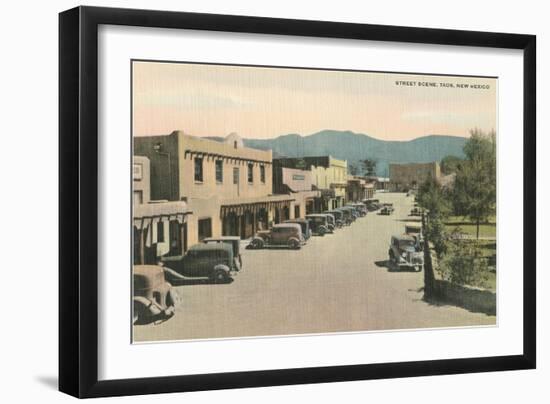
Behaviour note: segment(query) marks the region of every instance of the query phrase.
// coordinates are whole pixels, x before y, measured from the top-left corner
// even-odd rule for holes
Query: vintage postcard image
[[[134,343],[210,339],[483,326],[494,326],[497,322],[497,241],[496,204],[497,78],[404,73],[190,63],[132,60],[132,227],[133,247],[132,334]]]

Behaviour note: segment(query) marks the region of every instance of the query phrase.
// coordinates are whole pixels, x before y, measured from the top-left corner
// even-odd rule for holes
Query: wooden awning
[[[222,205],[220,211],[220,215],[222,218],[230,214],[242,215],[248,212],[251,213],[256,213],[263,209],[267,210],[273,208],[279,208],[290,207],[290,203],[296,199],[288,195],[273,195],[273,196],[254,198],[242,198],[231,200],[225,200],[221,202]]]
[[[142,228],[144,224],[156,219],[165,220],[176,220],[182,225],[186,220],[186,216],[192,213],[192,212],[188,210],[186,202],[182,201],[175,201],[173,202],[159,202],[134,205],[133,212],[133,219],[134,225],[140,229]]]

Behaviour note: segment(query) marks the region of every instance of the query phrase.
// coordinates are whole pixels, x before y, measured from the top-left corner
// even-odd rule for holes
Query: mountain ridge
[[[377,161],[377,175],[388,176],[388,167],[390,163],[422,163],[440,160],[447,155],[452,155],[464,158],[463,147],[467,139],[459,136],[431,134],[408,140],[381,140],[366,134],[349,131],[332,130],[328,129],[304,136],[294,133],[282,135],[275,138],[265,139],[243,139],[245,146],[265,150],[271,149],[275,157],[299,157],[329,155],[339,159],[347,160],[349,164],[360,166],[360,160],[367,159],[373,159]]]

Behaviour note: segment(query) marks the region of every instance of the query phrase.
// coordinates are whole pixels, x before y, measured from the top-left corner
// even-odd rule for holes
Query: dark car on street
[[[293,219],[285,220],[284,223],[292,223],[299,224],[301,228],[304,241],[303,243],[304,245],[311,236],[311,232],[309,224],[309,221],[306,219],[300,218],[297,218]]]
[[[338,208],[334,210],[342,213],[343,219],[343,224],[347,226],[351,225],[351,224],[355,219],[352,213],[352,210],[348,209],[346,209],[342,207],[343,208]]]
[[[272,226],[272,229],[258,231],[249,244],[249,248],[254,249],[261,249],[265,247],[278,247],[285,246],[291,249],[300,249],[305,242],[300,224],[294,223],[280,223]]]
[[[160,266],[154,265],[136,265],[133,269],[133,324],[144,324],[166,320],[174,315],[176,306],[179,301],[178,295],[172,285],[166,281],[164,269]]]
[[[332,214],[330,215],[334,216],[336,229],[337,228],[341,228],[345,223],[344,216],[343,212],[336,210],[330,210],[322,212],[326,214]]]
[[[206,238],[202,241],[207,244],[222,243],[227,244],[231,246],[233,250],[233,255],[235,262],[236,266],[236,270],[239,271],[243,268],[242,257],[240,250],[241,241],[240,237],[236,236],[222,236],[218,237],[212,237]]]
[[[413,268],[420,272],[423,268],[424,264],[424,260],[423,253],[418,238],[410,235],[405,234],[403,235],[395,235],[391,237],[390,246],[388,252],[390,263],[400,269],[404,267]]]
[[[311,230],[314,235],[323,236],[330,232],[328,219],[327,215],[323,214],[310,214],[305,216],[309,222]]]
[[[367,211],[366,206],[362,203],[351,203],[347,205],[353,208],[354,208],[358,216],[359,217],[363,217],[367,215]]]
[[[233,273],[239,270],[237,262],[235,259],[232,246],[227,243],[204,243],[191,246],[184,256],[165,256],[161,257],[161,263],[166,269],[167,275],[176,280],[209,280],[216,283],[227,283],[231,281]]]
[[[393,213],[393,209],[387,206],[385,206],[380,210],[379,214],[382,215],[391,215]]]

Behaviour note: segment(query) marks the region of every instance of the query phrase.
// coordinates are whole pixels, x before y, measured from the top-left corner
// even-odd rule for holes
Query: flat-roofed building
[[[431,178],[439,182],[441,175],[440,167],[438,162],[431,162],[427,163],[417,163],[397,164],[393,163],[389,165],[391,189],[394,191],[401,191],[416,190],[424,182],[429,178]]]
[[[279,165],[283,167],[300,169],[312,171],[312,188],[320,191],[320,211],[333,209],[344,205],[346,200],[347,172],[347,161],[338,159],[329,155],[327,156],[301,157],[293,158],[281,158],[277,159]]]
[[[148,158],[143,156],[133,156],[133,198],[132,202],[133,218],[133,258],[134,264],[156,264],[159,257],[166,254],[179,255],[186,249],[186,224],[187,218],[190,212],[185,201],[174,201],[170,202],[165,200],[156,201],[151,199],[150,190],[151,190],[150,163]]]
[[[370,199],[374,197],[374,183],[367,181],[364,177],[354,176],[348,176],[347,185],[347,202],[361,202],[367,199]]]
[[[311,171],[285,167],[283,167],[279,164],[279,160],[273,159],[273,189],[275,194],[291,194],[295,199],[291,207],[291,219],[296,218],[303,218],[308,214],[316,212],[315,207],[315,201],[320,197],[320,191],[313,189],[313,176]]]
[[[224,235],[236,235],[245,238],[251,237],[259,229],[266,228],[272,223],[277,223],[290,217],[291,205],[294,199],[290,196],[273,195],[272,170],[272,152],[244,147],[242,139],[238,135],[233,133],[221,140],[216,140],[188,135],[181,131],[175,131],[169,135],[138,137],[134,137],[134,153],[150,157],[152,173],[151,188],[154,197],[161,199],[186,201],[193,214],[188,219],[188,246],[197,243],[208,237]]]

